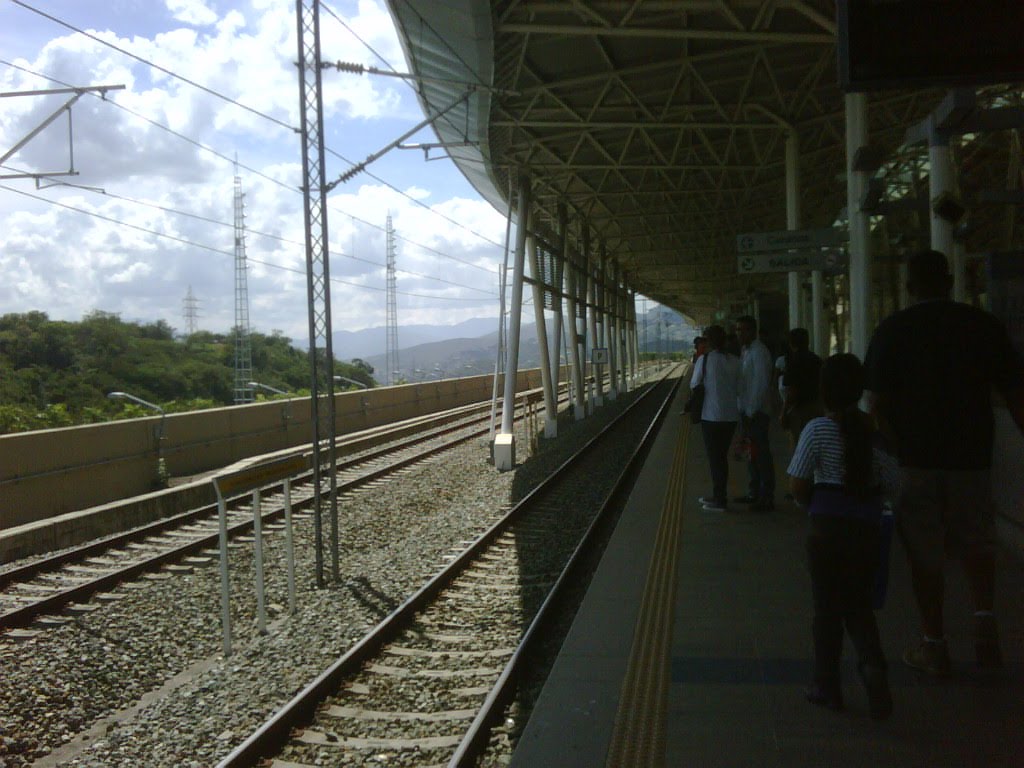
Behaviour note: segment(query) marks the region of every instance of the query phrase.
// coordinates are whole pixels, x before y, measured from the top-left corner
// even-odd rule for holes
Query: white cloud
[[[167,8],[172,14],[174,18],[189,24],[201,26],[210,25],[217,21],[217,14],[201,0],[166,0]]]
[[[131,283],[140,278],[150,275],[152,271],[152,267],[148,264],[137,262],[120,272],[115,273],[108,278],[109,283]]]
[[[9,53],[22,66],[77,85],[123,83],[127,87],[102,99],[86,94],[73,106],[75,170],[81,175],[63,180],[104,189],[108,194],[60,186],[38,191],[30,180],[0,181],[0,199],[0,304],[5,312],[42,310],[59,319],[77,319],[94,308],[121,314],[126,320],[165,321],[182,328],[182,301],[190,285],[200,303],[200,328],[226,332],[234,318],[232,167],[227,159],[238,152],[242,178],[245,190],[250,318],[256,331],[279,330],[304,343],[307,333],[305,260],[299,139],[289,130],[144,65],[81,35],[64,35],[56,28],[44,28],[51,36],[41,46]],[[496,313],[496,268],[502,250],[454,224],[454,220],[500,244],[504,236],[505,220],[485,202],[445,191],[456,174],[439,163],[424,165],[421,153],[394,153],[372,169],[429,209],[362,175],[331,193],[329,209],[333,326],[342,331],[385,324],[385,217],[390,210],[398,236],[399,323],[448,323]],[[166,0],[176,19],[198,27],[168,26],[156,33],[125,18],[96,19],[97,36],[292,126],[298,124],[293,5],[275,0],[224,3],[196,2]],[[325,99],[331,146],[357,158],[376,150],[423,118],[411,91],[394,79],[325,73]],[[402,55],[383,2],[337,0],[331,5],[362,38],[402,70]],[[12,168],[43,171],[68,169],[68,128],[63,116],[8,162]],[[0,115],[0,148],[9,147],[63,103],[67,95],[6,100]],[[323,15],[324,57],[383,66],[333,18]],[[0,67],[1,90],[26,90],[55,86],[12,69]],[[189,137],[184,140],[126,111],[130,110]],[[221,158],[195,144],[211,147]]]

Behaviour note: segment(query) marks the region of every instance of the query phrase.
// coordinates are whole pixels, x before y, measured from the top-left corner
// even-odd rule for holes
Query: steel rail
[[[16,582],[29,580],[40,573],[102,553],[114,547],[196,522],[217,513],[217,506],[214,502],[125,531],[89,543],[0,573],[0,589]],[[338,449],[353,452],[363,450],[357,446],[365,442],[371,442],[371,452],[338,464],[338,471],[347,471],[353,467],[439,436],[450,430],[450,413],[436,420],[442,426],[422,432],[414,431],[430,420],[425,420],[413,426],[404,425],[341,444]],[[399,440],[409,435],[412,429],[413,437],[398,445],[392,445],[372,451],[381,439],[397,434]],[[276,457],[296,456],[310,454],[309,448],[270,454]],[[239,494],[228,499],[229,504],[243,502],[249,498],[249,494]],[[457,414],[454,418],[473,414],[474,409],[482,412],[486,406],[474,405],[467,409],[467,414]],[[297,476],[295,480],[306,483],[313,474],[308,471]],[[278,483],[266,487],[273,489],[283,486]],[[482,416],[474,421],[484,421]],[[474,420],[467,420],[470,425]]]
[[[39,615],[56,612],[68,604],[84,600],[119,583],[218,544],[219,534],[215,532],[140,561],[0,614],[0,630],[27,626]],[[481,428],[365,473],[338,486],[338,493],[348,492],[487,433],[487,428]],[[164,530],[212,516],[217,512],[217,505],[211,505],[108,539],[86,548],[91,556],[94,546],[101,552],[110,548],[114,539],[124,544],[157,535]],[[377,450],[370,455],[336,465],[339,472],[396,452],[395,445]],[[464,425],[432,431],[425,437],[418,436],[398,449],[438,437],[448,431],[458,431],[479,422],[489,421],[489,415]],[[229,527],[228,536],[233,537],[247,533],[253,526],[252,518]],[[261,514],[261,521],[271,522],[284,514],[284,507],[278,507]],[[313,504],[313,496],[293,502],[293,509],[302,509]],[[75,550],[73,558],[63,563],[82,560],[82,552]],[[251,498],[247,493],[233,498],[236,503]],[[312,477],[312,471],[297,476],[305,481]],[[281,484],[276,483],[266,486],[270,489],[277,489]],[[53,562],[40,561],[44,566],[53,567]],[[27,570],[40,563],[33,563],[23,568]],[[36,574],[48,568],[36,568]],[[56,557],[63,559],[66,553]]]
[[[216,768],[250,768],[267,756],[278,752],[287,741],[293,728],[311,720],[321,702],[337,690],[341,681],[358,669],[411,622],[415,615],[472,563],[487,547],[540,498],[554,487],[561,474],[594,449],[606,435],[658,388],[653,387],[636,400],[522,499],[439,572],[358,641],[341,657],[305,687],[228,755],[217,764]]]
[[[597,534],[622,496],[631,490],[653,441],[652,437],[660,426],[682,381],[682,377],[675,383],[617,479],[612,489],[539,608],[516,649],[512,654],[448,764],[448,768],[468,768],[474,766],[488,746],[488,741],[495,719],[502,715],[502,709],[512,698],[516,692],[524,660],[540,636],[540,630],[555,613],[554,609],[580,568],[584,555],[588,553]]]
[[[340,443],[338,449],[347,453],[369,451],[356,458],[339,463],[337,467],[339,472],[440,436],[446,433],[485,420],[489,405],[485,402],[464,406],[431,416],[419,417],[397,425],[391,425]],[[207,504],[122,532],[98,539],[83,545],[0,572],[0,590],[14,583],[27,581],[41,573],[103,553],[110,549],[187,525],[216,514],[217,504]],[[311,455],[311,448],[272,452],[264,457],[282,458]],[[250,497],[247,493],[227,498],[229,504],[243,503]],[[374,450],[381,442],[390,438],[400,441],[411,435],[410,439]],[[540,390],[532,390],[525,395],[534,402],[539,399]],[[295,477],[300,482],[306,482],[313,474],[309,471]],[[282,484],[270,484],[265,488],[273,489],[280,488]],[[453,428],[450,424],[461,419],[466,421]],[[419,432],[423,425],[439,425]],[[560,402],[564,402],[564,391],[560,397]],[[360,448],[367,443],[368,449]]]

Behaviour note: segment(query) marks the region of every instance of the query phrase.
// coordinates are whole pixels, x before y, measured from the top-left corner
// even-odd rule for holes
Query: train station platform
[[[955,563],[949,564],[946,595],[947,632],[954,673],[948,680],[929,679],[901,664],[902,651],[919,638],[917,616],[902,546],[894,540],[888,600],[878,616],[894,700],[893,717],[881,723],[870,718],[849,642],[845,642],[842,672],[846,711],[833,712],[811,705],[803,696],[812,674],[811,599],[804,546],[806,514],[784,499],[789,449],[781,430],[775,430],[773,450],[779,479],[775,512],[754,513],[738,504],[725,513],[704,511],[697,499],[709,490],[709,470],[700,433],[681,412],[686,393],[684,385],[675,399],[512,759],[514,768],[557,768],[724,766],[987,767],[1024,765],[1024,566],[1019,546],[1004,540],[1000,550],[996,605],[1006,666],[998,671],[976,668],[966,585]],[[730,498],[744,494],[747,480],[746,465],[730,463]]]

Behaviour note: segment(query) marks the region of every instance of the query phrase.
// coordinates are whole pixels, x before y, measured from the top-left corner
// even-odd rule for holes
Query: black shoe
[[[870,716],[876,720],[885,720],[892,714],[893,702],[887,680],[886,670],[876,667],[858,664],[857,670],[867,693]]]
[[[844,704],[842,698],[841,692],[827,690],[816,684],[812,684],[811,686],[805,689],[805,696],[806,700],[818,706],[834,711],[840,711],[844,709]]]
[[[774,503],[772,499],[762,499],[755,502],[751,507],[752,511],[762,512],[773,511],[774,509]]]
[[[975,617],[975,647],[977,664],[981,667],[999,668],[1004,665],[999,643],[998,628],[995,617],[991,614],[982,614]]]
[[[935,677],[945,678],[951,676],[951,662],[946,641],[943,640],[936,641],[923,640],[918,644],[907,649],[904,653],[902,659],[907,666]]]
[[[754,504],[758,502],[757,496],[749,495],[734,498],[734,502],[745,504]]]

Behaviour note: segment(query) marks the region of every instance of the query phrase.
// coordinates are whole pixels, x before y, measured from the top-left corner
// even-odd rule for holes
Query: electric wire
[[[111,98],[104,101],[138,118],[155,127],[179,138],[196,147],[232,164],[236,162],[233,158],[209,146],[195,140],[171,128],[143,115]],[[444,219],[490,244],[500,245],[461,223],[434,209],[368,171],[367,175],[435,215]],[[396,233],[397,238],[406,243],[443,258],[449,259],[489,273],[489,269],[436,249]],[[301,194],[301,190],[239,161],[238,166],[255,175],[281,188],[296,194]],[[52,76],[32,70],[1,58],[0,63],[33,76],[41,78],[65,87],[75,86]],[[332,206],[328,205],[328,209],[379,231],[384,231],[384,227]],[[352,164],[348,159],[338,155],[328,148],[327,150],[347,163]],[[90,93],[95,98],[101,98],[98,94]]]
[[[106,222],[218,254],[234,258],[234,252],[225,250],[114,218],[98,212],[92,211],[0,184],[0,189],[68,210],[97,218]],[[396,291],[401,295],[418,298],[458,301],[488,301],[492,298],[482,299],[442,296],[431,294],[422,294],[404,291]],[[247,261],[268,267],[306,276],[305,270],[254,258],[247,256]],[[336,277],[330,277],[331,282],[358,288],[384,292],[386,288],[344,280]]]
[[[320,7],[324,10],[331,16],[362,45],[368,50],[389,69],[393,72],[397,71],[384,56],[377,51],[357,33],[329,6],[321,0]]]
[[[364,169],[365,174],[416,204],[443,218],[447,221],[465,230],[496,247],[503,248],[504,245],[467,227],[463,224],[434,209],[400,189],[396,188],[388,182],[369,171]],[[397,74],[397,69],[381,54],[362,38],[335,12],[322,1],[320,6],[325,10],[360,43],[382,62],[387,69]],[[356,162],[325,146],[326,151],[346,163],[351,167],[355,166]],[[454,125],[446,114],[442,119],[454,128]],[[401,81],[409,86],[411,90],[418,93],[414,87],[407,81]],[[442,40],[446,46],[446,42]]]
[[[59,18],[35,8],[21,0],[10,0],[16,4],[64,27],[89,38],[183,82],[297,133],[299,129],[216,91],[99,38]],[[434,209],[384,180],[376,175],[368,173],[370,177],[414,203],[428,210],[490,244],[500,247],[502,245],[467,227],[460,222]],[[332,10],[327,8],[328,12],[363,45],[382,61],[392,72],[397,71],[388,61],[357,34]],[[355,162],[326,147],[326,151],[344,161],[350,166],[355,166]],[[340,211],[344,216],[349,214]]]
[[[98,37],[65,21],[32,6],[20,0],[10,0],[15,4],[53,22],[134,59],[175,79],[179,80],[204,92],[296,133],[300,132],[298,128],[268,114],[240,102],[213,89],[196,82],[186,77]]]
[[[181,216],[227,228],[234,228],[234,223],[216,219],[208,216],[121,195],[102,189],[96,189],[75,184],[62,182],[58,186],[65,186],[95,193],[119,201],[149,208],[163,212]],[[397,271],[408,275],[446,284],[463,289],[490,294],[492,293],[480,288],[399,267]],[[278,235],[246,227],[246,234],[262,237],[303,248],[306,246],[303,242]],[[386,264],[349,253],[335,246],[331,251],[337,256],[369,264],[382,269],[386,268]],[[6,168],[22,174],[23,170],[3,164],[0,168]],[[45,200],[49,198],[39,198]]]

